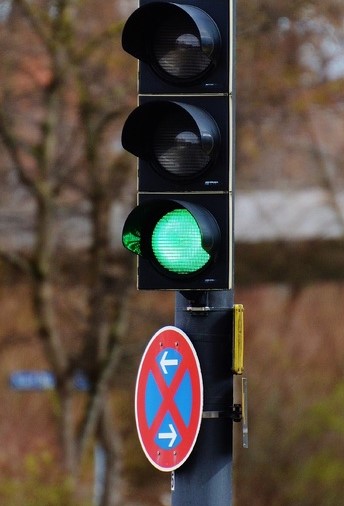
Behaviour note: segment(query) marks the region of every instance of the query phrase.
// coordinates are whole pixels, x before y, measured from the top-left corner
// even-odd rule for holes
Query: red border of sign
[[[156,332],[148,344],[141,360],[137,377],[135,393],[135,415],[138,434],[141,445],[146,456],[153,466],[162,471],[173,471],[182,465],[187,459],[192,451],[198,436],[203,413],[203,383],[199,361],[192,343],[186,334],[175,326],[166,326]],[[157,375],[160,373],[156,358],[163,349],[168,348],[176,348],[183,358],[182,362],[183,366],[177,373],[179,377],[175,378],[172,383],[180,381],[180,376],[188,370],[190,374],[192,397],[191,417],[188,427],[184,426],[184,432],[181,442],[174,448],[167,450],[161,448],[154,442],[154,436],[158,427],[154,427],[154,423],[149,428],[146,420],[145,401],[145,396],[147,381],[151,371]],[[170,387],[166,386],[166,390],[161,392],[163,399],[164,395],[171,396]],[[180,416],[179,423],[183,424]],[[161,390],[164,385],[159,384]]]

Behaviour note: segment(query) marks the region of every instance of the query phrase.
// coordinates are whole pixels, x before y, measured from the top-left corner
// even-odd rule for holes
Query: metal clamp
[[[240,404],[234,404],[229,410],[215,411],[216,410],[208,411],[203,411],[202,416],[203,419],[211,419],[226,418],[230,418],[235,422],[240,422],[242,419],[242,408]]]
[[[197,315],[205,315],[212,309],[208,306],[187,306],[186,309],[187,312]]]

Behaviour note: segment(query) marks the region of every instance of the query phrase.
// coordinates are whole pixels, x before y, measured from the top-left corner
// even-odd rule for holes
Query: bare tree
[[[38,335],[45,348],[47,358],[57,381],[56,392],[60,408],[59,423],[65,470],[78,479],[82,461],[91,442],[98,439],[105,451],[106,463],[105,483],[100,505],[108,506],[120,503],[120,439],[112,420],[108,399],[110,381],[121,358],[123,337],[128,322],[127,311],[129,294],[132,287],[132,265],[113,252],[109,235],[112,202],[121,200],[129,168],[126,158],[116,147],[119,122],[127,108],[125,89],[132,85],[125,81],[119,49],[120,22],[111,2],[39,1],[13,0],[0,27],[0,43],[4,57],[0,65],[0,138],[8,172],[16,175],[18,186],[24,188],[35,210],[34,221],[35,234],[33,250],[27,255],[2,248],[0,256],[27,273],[31,280]],[[59,216],[68,209],[71,201],[77,209],[86,209],[85,215],[89,224],[88,251],[77,260],[83,264],[86,277],[83,281],[81,323],[76,327],[71,320],[69,327],[70,340],[64,338],[61,312],[57,306],[57,293],[62,280],[61,257],[74,255],[60,242],[61,235],[58,231]],[[74,413],[74,375],[80,369],[86,374],[89,382],[88,399],[80,420],[76,423]]]

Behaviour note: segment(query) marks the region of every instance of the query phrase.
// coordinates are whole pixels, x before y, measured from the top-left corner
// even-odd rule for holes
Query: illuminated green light
[[[190,212],[185,209],[176,209],[169,212],[158,221],[153,231],[152,238],[152,249],[156,259],[165,269],[178,274],[190,274],[196,272],[206,265],[209,260],[210,256],[203,248],[201,232],[197,222]]]
[[[122,241],[125,248],[126,248],[130,251],[138,255],[142,254],[141,253],[141,241],[140,234],[138,230],[133,230],[129,229],[124,232],[122,237]]]

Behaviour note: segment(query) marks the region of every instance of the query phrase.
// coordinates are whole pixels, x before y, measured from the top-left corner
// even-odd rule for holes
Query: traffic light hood
[[[191,84],[200,79],[217,64],[221,48],[221,37],[219,29],[213,19],[199,7],[174,3],[152,2],[138,8],[128,19],[122,32],[122,43],[123,49],[133,56],[146,63],[165,80]]]
[[[170,101],[153,101],[138,106],[130,115],[124,125],[122,133],[122,144],[125,149],[136,156],[149,162],[153,168],[161,171],[165,177],[170,178],[176,177],[188,179],[199,175],[215,161],[220,145],[220,132],[217,124],[210,114],[196,106],[189,104]]]

